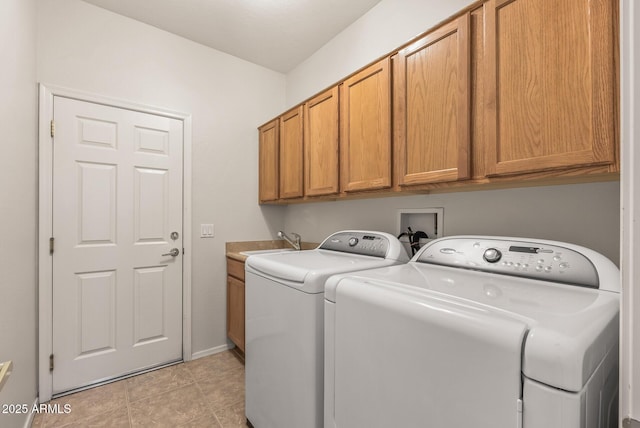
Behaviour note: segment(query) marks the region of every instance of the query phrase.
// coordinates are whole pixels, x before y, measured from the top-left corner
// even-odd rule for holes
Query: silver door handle
[[[172,248],[168,253],[164,254],[161,255],[164,256],[168,256],[177,257],[180,253],[179,249],[177,248]]]

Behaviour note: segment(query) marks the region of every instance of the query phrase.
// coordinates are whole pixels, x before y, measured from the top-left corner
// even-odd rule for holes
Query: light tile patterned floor
[[[50,404],[71,405],[71,411],[67,414],[37,414],[31,427],[37,428],[140,427],[153,427],[236,428],[245,427],[244,392],[244,364],[231,350],[218,354],[158,370],[53,400]]]

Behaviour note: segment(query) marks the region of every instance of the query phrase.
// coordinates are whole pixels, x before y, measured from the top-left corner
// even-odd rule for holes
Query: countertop
[[[264,241],[251,241],[229,242],[226,243],[226,256],[233,259],[243,262],[246,260],[247,256],[239,253],[245,251],[262,250],[285,248],[292,248],[283,240],[266,240]],[[301,242],[301,249],[304,250],[314,249],[318,247],[319,243]]]

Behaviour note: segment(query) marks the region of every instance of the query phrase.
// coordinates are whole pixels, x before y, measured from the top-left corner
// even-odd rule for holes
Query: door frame
[[[41,403],[51,400],[53,393],[52,374],[49,370],[49,357],[53,351],[53,308],[52,259],[49,253],[49,239],[52,235],[53,201],[53,150],[50,125],[53,118],[53,104],[55,96],[63,97],[177,119],[183,121],[183,262],[182,285],[183,291],[182,326],[182,356],[184,361],[190,361],[192,357],[192,342],[191,338],[192,324],[192,221],[191,217],[192,199],[192,119],[190,114],[168,110],[46,84],[39,83],[39,117],[38,121],[39,173],[38,183],[39,187],[38,230],[38,350],[38,398]]]
[[[637,125],[640,114],[640,56],[634,54],[640,45],[640,27],[637,23],[637,19],[640,15],[640,8],[634,0],[620,0],[620,61],[621,161],[621,228],[620,232],[621,254],[621,279],[622,283],[621,302],[620,357],[620,410],[619,414],[622,427],[640,427],[640,364],[638,360],[640,353],[640,330],[637,326],[640,315],[640,270],[638,266],[640,259],[640,187],[637,183],[640,169],[640,152],[637,145],[640,140],[640,129]]]

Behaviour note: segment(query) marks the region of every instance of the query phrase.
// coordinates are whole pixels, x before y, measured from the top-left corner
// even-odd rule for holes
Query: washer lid
[[[327,281],[325,299],[339,301],[339,288],[346,277],[356,278],[365,283],[382,284],[415,301],[436,299],[447,301],[462,308],[472,306],[485,311],[524,321],[528,330],[523,349],[522,372],[527,377],[554,387],[570,391],[579,391],[608,352],[618,345],[619,294],[595,289],[530,279],[442,266],[411,262],[407,264],[334,277]],[[426,304],[423,310],[430,310]]]
[[[339,252],[328,250],[317,249],[304,251],[294,251],[250,256],[245,263],[245,270],[281,282],[288,286],[296,288],[308,293],[324,293],[324,282],[329,276],[340,273],[380,267],[399,263],[395,260]]]
[[[334,394],[329,397],[334,401],[335,427],[399,427],[418,426],[418,421],[422,421],[422,426],[439,427],[454,427],[471,426],[479,428],[514,427],[521,388],[521,347],[527,327],[525,322],[471,305],[463,306],[432,295],[414,298],[410,289],[403,290],[378,281],[364,281],[352,276],[343,280],[337,290],[337,304],[326,318],[333,319],[335,328],[327,329],[334,339],[329,347],[333,353]]]

